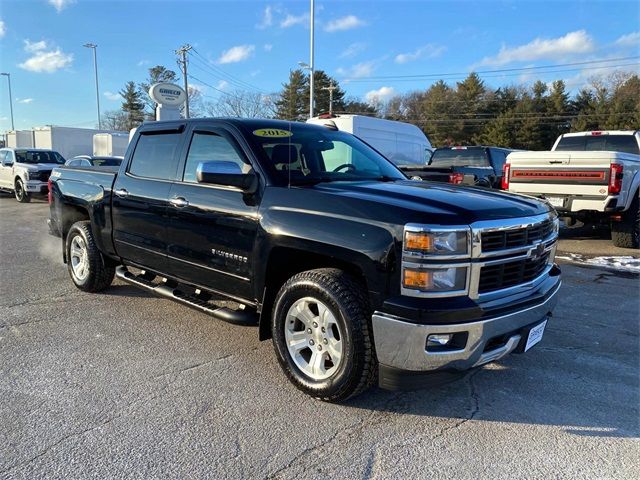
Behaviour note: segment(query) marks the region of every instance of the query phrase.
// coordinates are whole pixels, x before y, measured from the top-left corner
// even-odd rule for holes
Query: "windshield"
[[[16,150],[15,153],[17,163],[36,164],[59,164],[61,165],[65,163],[65,159],[57,152],[53,151],[25,150]]]
[[[429,162],[429,166],[434,167],[486,167],[490,166],[488,157],[484,148],[470,148],[462,147],[460,148],[448,148],[435,150]]]
[[[270,128],[253,130],[251,138],[264,153],[272,174],[284,183],[299,184],[338,181],[378,180],[385,181],[407,179],[392,163],[354,136],[343,132],[292,123],[287,130]]]
[[[639,147],[635,135],[616,135],[606,134],[604,135],[580,136],[572,136],[562,137],[556,146],[555,151],[608,151],[621,152],[635,154],[640,154]]]
[[[122,159],[118,158],[106,157],[96,157],[92,159],[92,164],[95,166],[120,166]]]

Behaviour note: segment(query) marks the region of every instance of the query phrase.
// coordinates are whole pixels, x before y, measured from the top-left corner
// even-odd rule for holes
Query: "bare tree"
[[[129,117],[128,113],[121,110],[114,110],[103,113],[101,120],[102,127],[105,129],[110,130],[128,131]]]
[[[275,115],[275,105],[272,95],[243,91],[234,91],[236,92],[223,94],[214,102],[208,102],[205,106],[205,111],[209,116],[226,117],[253,118],[273,118]]]

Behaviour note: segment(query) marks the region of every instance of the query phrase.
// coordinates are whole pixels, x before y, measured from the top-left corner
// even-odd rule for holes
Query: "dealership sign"
[[[181,106],[186,100],[186,93],[182,88],[176,85],[168,83],[156,83],[149,88],[149,96],[157,103],[164,106]]]

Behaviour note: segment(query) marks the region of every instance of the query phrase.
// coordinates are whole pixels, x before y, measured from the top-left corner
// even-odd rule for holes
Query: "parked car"
[[[124,157],[106,156],[98,156],[80,155],[66,161],[65,166],[80,167],[119,167]]]
[[[516,352],[525,352],[540,340],[558,297],[561,273],[554,260],[558,231],[557,213],[544,201],[475,188],[411,181],[389,161],[353,135],[313,125],[272,120],[194,119],[141,124],[118,172],[62,167],[51,175],[50,230],[61,237],[62,255],[74,285],[90,293],[108,288],[115,275],[122,280],[231,322],[258,326],[260,340],[271,338],[282,370],[295,386],[316,398],[338,402],[357,394],[377,381],[386,389],[437,383],[459,377],[467,370]],[[238,304],[237,310],[214,303],[212,298],[221,296]]]
[[[550,152],[525,152],[511,153],[505,166],[504,185],[511,192],[523,193],[546,199],[569,224],[579,221],[593,223],[610,223],[613,244],[620,247],[640,248],[640,214],[639,207],[640,185],[640,132],[636,131],[592,131],[560,135]]]
[[[402,170],[425,166],[433,151],[430,141],[421,129],[414,125],[408,123],[360,115],[343,114],[337,115],[324,114],[307,120],[307,122],[324,126],[353,134],[376,149]]]
[[[17,202],[25,203],[30,201],[32,195],[46,195],[48,191],[48,180],[53,168],[65,164],[65,159],[57,152],[52,150],[36,149],[2,148],[0,152],[0,189],[14,193]]]
[[[426,167],[404,171],[412,177],[419,177],[424,180],[479,186],[500,189],[501,185],[502,172],[506,157],[512,150],[498,147],[482,146],[456,146],[437,148],[432,155]]]

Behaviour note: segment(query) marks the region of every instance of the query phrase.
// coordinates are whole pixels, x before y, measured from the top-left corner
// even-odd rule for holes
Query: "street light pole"
[[[7,78],[8,82],[9,98],[10,110],[11,122],[11,126],[12,130],[15,130],[14,121],[13,109],[12,104],[12,96],[11,87],[10,74],[8,73],[0,73],[0,75],[8,77]]]
[[[315,9],[314,0],[310,0],[310,62],[309,67],[310,79],[309,83],[310,89],[310,98],[309,115],[311,119],[314,115],[314,25],[314,21]]]
[[[93,49],[94,70],[95,76],[96,94],[97,110],[98,124],[98,128],[101,129],[100,101],[98,76],[97,57],[97,45],[92,43],[88,43],[83,45],[84,47]]]

